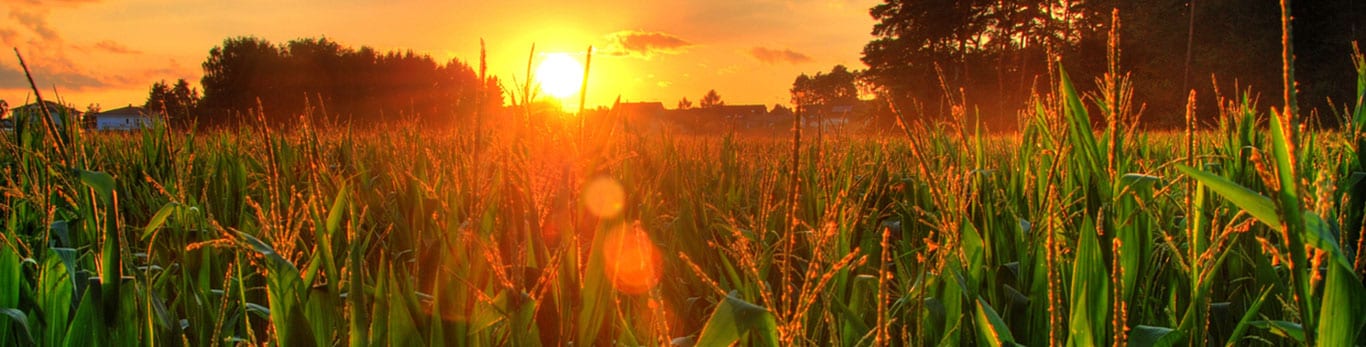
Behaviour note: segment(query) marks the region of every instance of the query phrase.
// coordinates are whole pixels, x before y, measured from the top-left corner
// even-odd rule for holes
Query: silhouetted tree
[[[201,79],[201,85],[204,91],[203,105],[211,114],[207,114],[220,122],[227,122],[233,113],[256,109],[259,100],[263,106],[271,106],[280,93],[280,85],[273,80],[281,74],[282,52],[264,39],[252,37],[240,37],[226,39],[222,46],[211,49],[208,58],[203,64],[204,75]]]
[[[677,104],[677,109],[681,110],[685,110],[690,109],[693,107],[693,103],[685,97],[681,99],[680,99]]]
[[[792,109],[785,106],[781,104],[774,104],[774,106],[770,109],[769,113],[770,115],[785,118],[790,118],[794,115]]]
[[[874,39],[864,47],[862,60],[869,67],[862,77],[908,115],[944,116],[948,111],[949,100],[968,103],[985,118],[1014,115],[1034,90],[1048,90],[1050,54],[1059,59],[1078,88],[1089,89],[1106,67],[1106,33],[1112,27],[1111,10],[1119,11],[1122,38],[1120,70],[1132,73],[1135,102],[1146,105],[1143,120],[1179,125],[1188,89],[1196,89],[1204,110],[1214,110],[1214,76],[1225,97],[1250,85],[1255,95],[1280,95],[1280,8],[1273,2],[1164,0],[1154,1],[1100,0],[886,0],[872,8]],[[1301,106],[1310,114],[1316,106],[1322,116],[1329,97],[1339,105],[1355,98],[1349,56],[1352,42],[1366,39],[1360,23],[1366,23],[1366,3],[1359,0],[1321,0],[1293,2],[1295,65]],[[1263,97],[1262,103],[1279,99]]]
[[[151,87],[148,98],[143,106],[147,110],[165,115],[173,127],[187,127],[195,122],[196,113],[199,109],[200,99],[198,91],[190,86],[186,80],[180,78],[174,86],[168,86],[164,80],[156,83]]]
[[[928,109],[918,111],[934,118],[948,114],[949,99],[979,106],[987,113],[1013,115],[1011,111],[1023,105],[1034,86],[1035,77],[1046,72],[1045,54],[1052,46],[1054,52],[1067,56],[1089,38],[1105,36],[1093,34],[1102,28],[1091,20],[1107,16],[1090,16],[1080,5],[1082,1],[1015,0],[887,0],[871,9],[870,13],[878,22],[873,28],[874,40],[865,45],[862,60],[869,67],[863,76],[882,94],[898,105],[924,104]],[[1074,67],[1068,68],[1072,75],[1086,78],[1095,67]]]
[[[87,107],[83,114],[81,121],[81,127],[87,129],[91,129],[95,128],[96,118],[90,116],[101,112],[102,108],[100,104],[96,103],[90,103]]]
[[[858,99],[858,89],[856,85],[857,73],[849,71],[844,65],[835,65],[829,73],[817,72],[813,77],[805,74],[799,75],[794,82],[790,91],[792,95],[792,103],[799,107],[817,105],[825,106],[834,105],[853,105]]]
[[[707,92],[699,101],[699,108],[710,108],[717,107],[725,105],[719,94],[713,89]]]
[[[203,112],[215,123],[230,122],[247,111],[261,107],[267,121],[273,124],[285,124],[306,116],[316,121],[359,122],[381,122],[399,119],[412,119],[428,124],[446,124],[472,120],[476,106],[491,111],[502,105],[503,94],[495,77],[481,81],[472,68],[455,58],[440,65],[430,57],[412,52],[378,52],[368,47],[352,49],[326,39],[297,39],[277,47],[262,39],[244,37],[226,39],[222,46],[213,48],[205,63]],[[255,121],[255,116],[240,119]]]

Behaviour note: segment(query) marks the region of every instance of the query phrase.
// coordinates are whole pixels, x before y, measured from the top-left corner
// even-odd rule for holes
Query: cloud
[[[769,64],[785,63],[794,64],[803,63],[812,61],[811,56],[788,49],[772,49],[764,47],[754,47],[749,52],[751,56],[762,62]]]
[[[13,46],[13,44],[18,38],[18,33],[11,28],[0,28],[0,42],[7,46]]]
[[[139,54],[140,52],[112,40],[106,40],[90,44],[70,43],[61,35],[60,26],[53,26],[50,21],[50,15],[53,10],[100,2],[96,0],[58,0],[52,1],[20,0],[7,2],[8,18],[11,26],[0,28],[0,44],[18,48],[39,87],[45,89],[54,88],[77,91],[140,84],[132,83],[133,79],[122,77],[103,70],[93,70],[81,63],[91,61],[89,51],[119,54]],[[30,89],[24,73],[17,65],[0,64],[0,89]]]
[[[42,7],[29,8],[18,6],[11,6],[10,9],[9,17],[22,26],[35,33],[44,40],[60,40],[60,38],[54,29],[49,26],[47,22],[47,10]]]
[[[671,34],[659,32],[652,32],[633,30],[614,32],[607,35],[609,43],[604,51],[605,54],[616,56],[633,56],[648,59],[657,54],[678,54],[694,44]]]
[[[110,40],[104,40],[94,44],[95,48],[112,53],[121,54],[140,54],[143,52],[132,49],[120,43]]]
[[[45,69],[31,69],[39,88],[43,88],[46,94],[48,86],[56,86],[62,89],[81,90],[103,87],[109,85],[94,76],[78,72],[45,71]],[[0,65],[0,89],[29,89],[28,81],[22,70],[6,65]]]

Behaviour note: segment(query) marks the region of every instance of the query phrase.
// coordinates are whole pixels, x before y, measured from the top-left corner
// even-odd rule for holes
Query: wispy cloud
[[[79,91],[113,87],[126,87],[142,83],[109,71],[95,72],[81,62],[88,61],[91,53],[114,54],[140,54],[141,52],[113,40],[105,40],[89,44],[67,41],[60,32],[61,26],[54,26],[50,20],[50,14],[52,10],[100,2],[96,0],[57,0],[53,1],[20,0],[6,2],[10,26],[0,28],[0,44],[18,48],[40,88],[55,87],[65,90]],[[25,89],[29,87],[23,72],[17,65],[0,64],[0,89]],[[149,71],[138,74],[153,74]]]
[[[762,62],[770,64],[784,63],[795,64],[813,61],[811,57],[805,54],[794,51],[790,49],[774,49],[763,47],[753,47],[749,52],[751,56]]]
[[[41,84],[49,84],[57,86],[63,89],[78,90],[83,90],[108,86],[108,84],[93,76],[78,72],[47,72],[40,70],[32,72],[42,79]],[[30,89],[23,71],[10,66],[0,65],[0,89]]]
[[[660,32],[652,32],[632,30],[615,32],[607,35],[609,43],[604,53],[609,55],[620,56],[633,56],[648,59],[657,54],[678,54],[694,44],[671,34]]]
[[[57,33],[47,22],[47,9],[41,6],[30,6],[14,5],[9,8],[9,17],[20,25],[30,30],[44,40],[59,40],[60,38]]]
[[[131,48],[123,44],[110,40],[104,40],[94,44],[94,47],[107,52],[119,54],[140,54],[143,52]]]

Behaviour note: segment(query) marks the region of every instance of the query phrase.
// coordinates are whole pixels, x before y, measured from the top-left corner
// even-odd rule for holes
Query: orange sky
[[[295,38],[325,36],[350,47],[369,46],[382,50],[409,49],[434,56],[441,63],[453,57],[477,66],[480,37],[487,41],[490,72],[510,84],[513,78],[523,81],[530,44],[535,43],[538,52],[574,52],[579,58],[590,44],[595,47],[588,94],[588,106],[609,105],[619,95],[623,101],[662,101],[671,109],[682,96],[695,101],[709,89],[715,88],[727,104],[787,104],[790,84],[798,74],[825,71],[837,63],[860,69],[859,55],[873,24],[867,9],[880,1],[825,0],[751,1],[702,0],[661,3],[653,1],[471,1],[467,3],[405,0],[387,1],[242,0],[238,1],[164,0],[106,1],[102,0],[5,0],[0,17],[0,97],[14,107],[32,98],[11,48],[18,48],[33,71],[45,98],[52,98],[53,85],[65,101],[82,107],[96,102],[106,109],[144,102],[152,82],[185,78],[197,86],[206,52],[230,36],[255,35],[279,44]]]

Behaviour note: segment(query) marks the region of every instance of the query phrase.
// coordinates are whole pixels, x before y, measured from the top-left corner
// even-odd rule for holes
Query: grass
[[[1259,111],[1248,93],[1221,97],[1217,127],[1180,133],[1136,133],[1126,78],[1113,68],[1095,95],[1080,93],[1060,68],[1056,86],[1036,97],[1019,133],[988,136],[965,106],[946,124],[905,123],[905,138],[834,136],[818,139],[693,138],[629,133],[614,119],[547,119],[529,124],[530,107],[513,117],[481,116],[480,130],[436,131],[403,125],[363,131],[316,126],[303,120],[293,133],[246,127],[209,133],[184,133],[158,127],[131,134],[103,134],[26,126],[0,141],[3,231],[0,235],[0,344],[11,345],[577,345],[1195,345],[1354,345],[1363,341],[1363,203],[1366,199],[1366,112],[1361,99],[1340,114],[1349,126],[1336,132],[1299,129],[1294,108]],[[1357,54],[1358,95],[1366,95],[1366,62]],[[1092,114],[1099,112],[1105,127],[1091,129]]]

